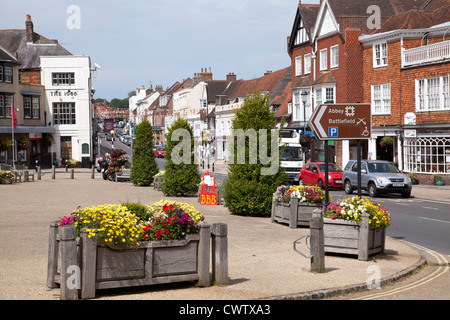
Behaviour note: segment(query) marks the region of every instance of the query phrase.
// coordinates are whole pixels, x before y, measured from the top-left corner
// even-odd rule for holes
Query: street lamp
[[[110,134],[112,135],[112,141],[111,139],[112,143],[112,154],[114,151],[114,134],[115,134],[114,130],[111,130]]]
[[[307,125],[306,120],[306,104],[308,99],[308,95],[309,95],[307,91],[302,91],[301,96],[302,96],[302,100],[304,108],[304,133],[302,134],[306,135],[306,129]]]

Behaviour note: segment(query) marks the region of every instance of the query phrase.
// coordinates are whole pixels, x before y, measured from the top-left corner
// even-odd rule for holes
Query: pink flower
[[[332,220],[335,220],[336,218],[333,214],[331,217]]]

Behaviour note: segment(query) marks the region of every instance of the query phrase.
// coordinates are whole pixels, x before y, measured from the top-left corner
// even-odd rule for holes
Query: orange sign
[[[203,182],[201,191],[200,192],[200,204],[203,205],[217,205],[218,196],[216,188],[216,183],[215,178],[210,175],[208,171],[201,178]]]

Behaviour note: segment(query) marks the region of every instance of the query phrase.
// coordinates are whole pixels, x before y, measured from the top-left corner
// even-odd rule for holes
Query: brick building
[[[363,47],[360,41],[360,36],[373,33],[372,19],[369,7],[383,8],[377,18],[380,25],[384,25],[391,17],[400,15],[410,10],[418,9],[426,2],[433,2],[422,0],[400,0],[396,1],[372,0],[353,1],[349,0],[323,0],[317,5],[299,3],[291,34],[288,40],[288,52],[291,58],[292,80],[291,78],[292,100],[281,106],[276,115],[287,119],[290,127],[300,132],[310,133],[307,124],[315,108],[320,104],[347,103],[363,103],[365,98],[363,84],[364,75],[363,62]],[[345,165],[348,160],[356,158],[357,141],[335,141],[330,150],[330,161],[334,161],[341,167]],[[316,141],[311,146],[310,154],[312,161],[324,160],[323,143]],[[369,156],[369,142],[364,140],[362,145],[364,158]]]
[[[361,36],[360,40],[363,47],[364,93],[364,102],[372,104],[373,120],[373,135],[369,143],[369,154],[374,158],[397,162],[399,168],[409,172],[416,171],[423,182],[429,182],[434,174],[450,174],[450,101],[449,92],[450,56],[450,6],[443,1],[430,1],[420,8],[390,18],[377,33]],[[384,141],[392,141],[392,144],[385,145]]]

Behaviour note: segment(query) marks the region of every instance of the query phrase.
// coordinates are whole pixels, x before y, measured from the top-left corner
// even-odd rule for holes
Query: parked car
[[[165,148],[163,147],[157,147],[156,151],[155,152],[155,157],[160,158],[161,156],[161,158],[165,156],[166,154]]]
[[[301,170],[299,177],[299,185],[316,185],[324,189],[325,183],[325,162],[312,162],[304,165]],[[328,167],[328,175],[329,187],[336,188],[343,188],[342,174],[343,174],[342,170],[335,164],[329,162]]]
[[[111,133],[107,133],[105,134],[106,136],[106,140],[108,141],[112,141],[113,136],[112,135]]]
[[[410,178],[404,174],[393,164],[387,161],[377,160],[363,160],[361,163],[361,190],[367,190],[370,197],[375,197],[379,194],[394,193],[400,193],[402,197],[407,198],[411,196],[412,184]],[[345,167],[343,173],[344,189],[347,194],[352,194],[354,190],[358,188],[358,162],[355,160],[350,160]]]
[[[122,135],[120,138],[123,143],[128,145],[127,141],[130,140],[131,142],[131,138],[130,136],[125,134],[126,135]]]

